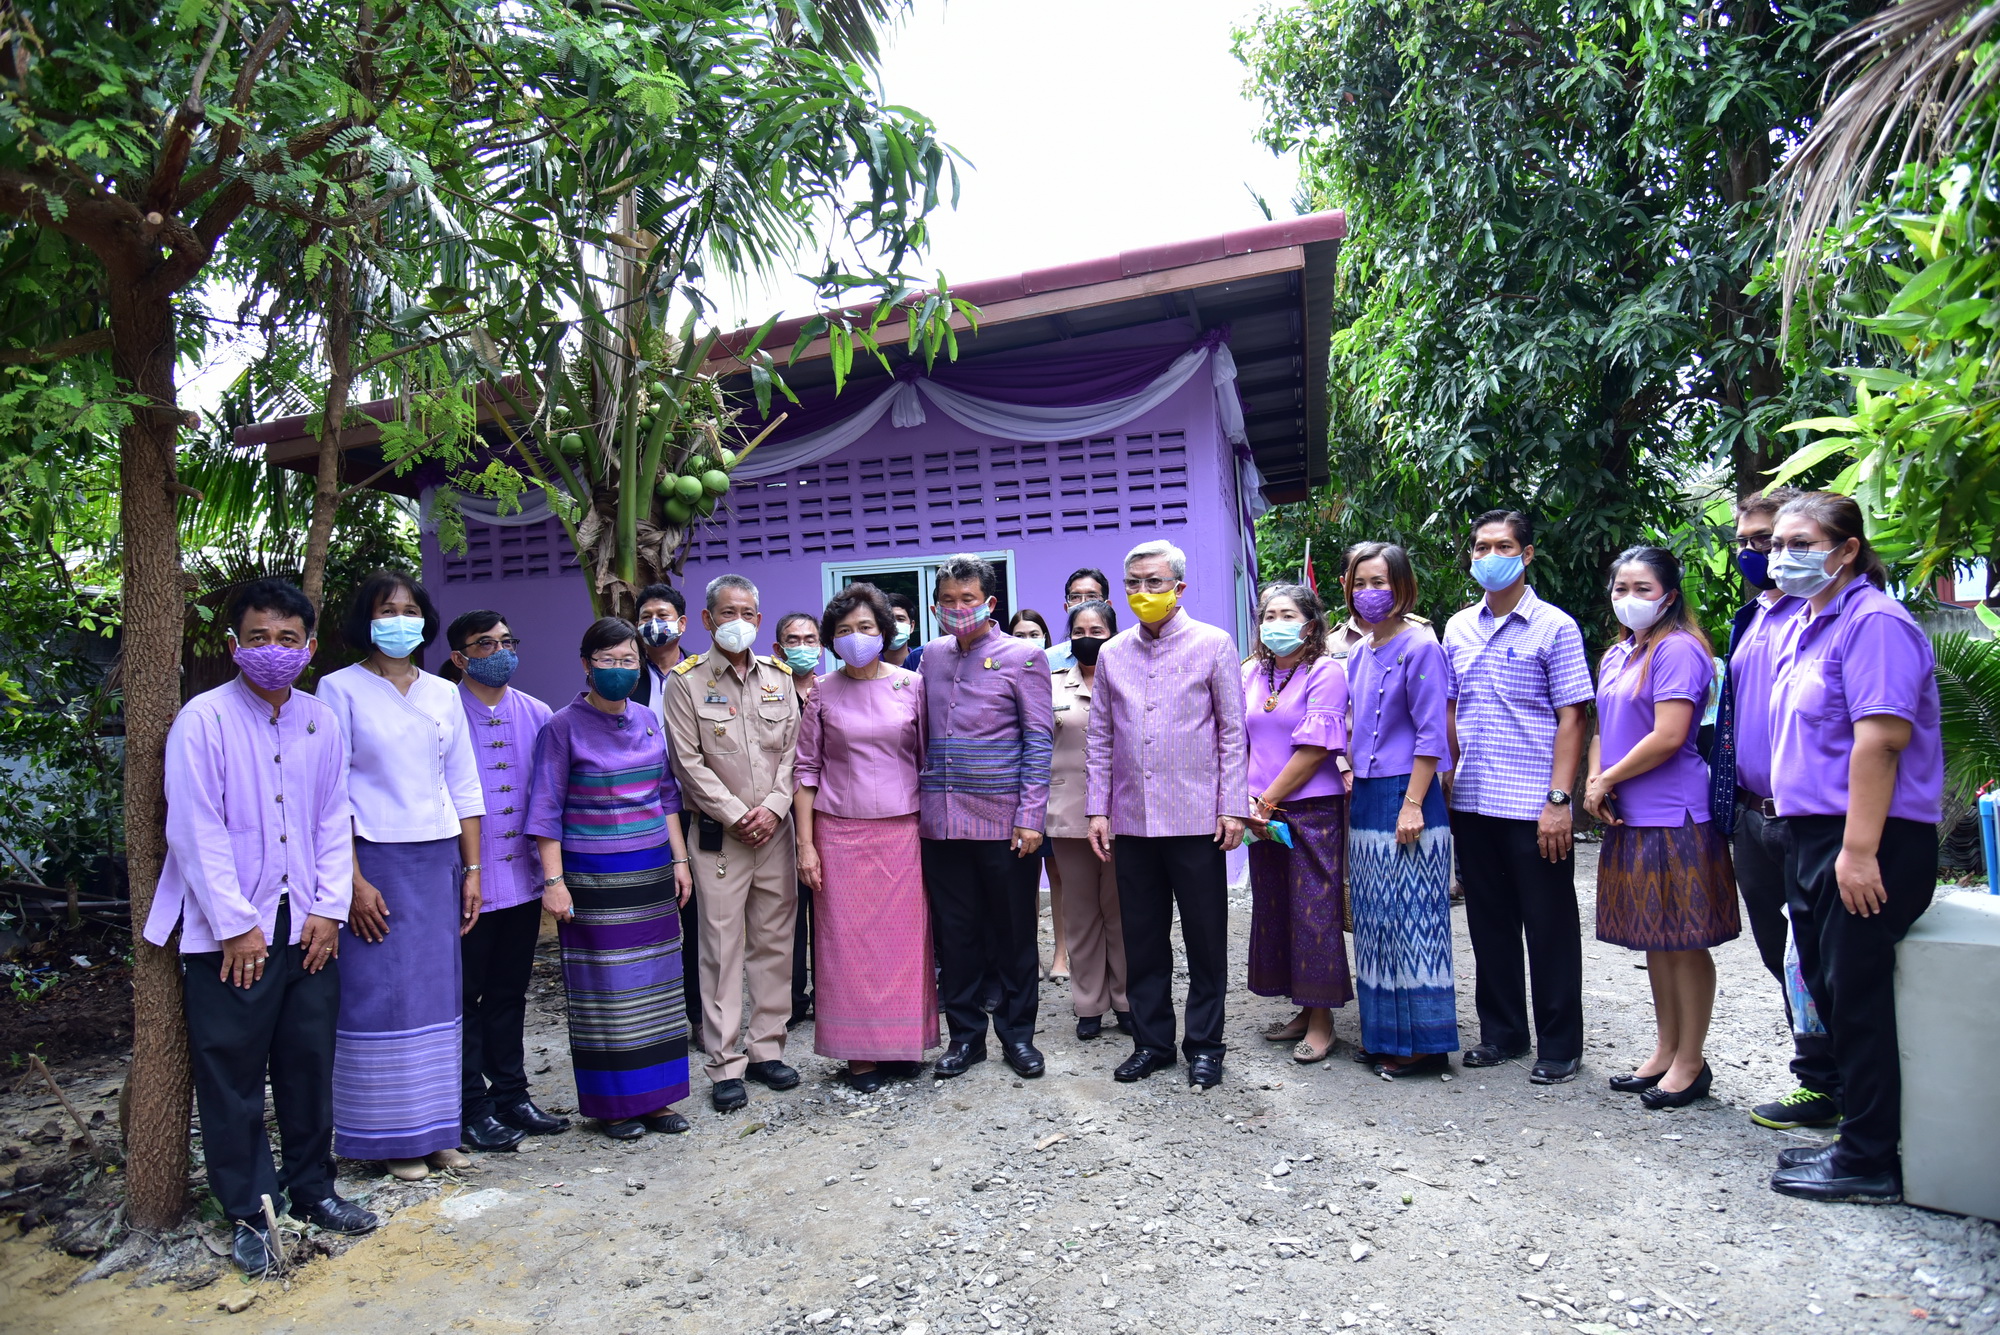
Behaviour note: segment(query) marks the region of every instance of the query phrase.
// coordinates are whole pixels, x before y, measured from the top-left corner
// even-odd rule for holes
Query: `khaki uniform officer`
[[[719,849],[699,831],[690,852],[700,908],[701,1025],[714,1106],[723,1112],[746,1104],[745,1076],[779,1090],[796,1086],[798,1074],[781,1061],[791,1003],[791,961],[796,903],[796,854],[790,812],[800,711],[790,671],[780,660],[752,656],[746,648],[730,654],[719,649],[685,659],[673,669],[663,707],[673,763],[683,797],[724,828]],[[750,1015],[745,1035],[741,985],[747,964]]]

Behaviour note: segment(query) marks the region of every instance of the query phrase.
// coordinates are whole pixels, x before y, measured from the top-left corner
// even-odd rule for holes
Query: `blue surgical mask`
[[[1260,638],[1265,648],[1277,657],[1285,657],[1297,652],[1302,647],[1305,636],[1305,624],[1297,622],[1267,622],[1260,627]]]
[[[589,679],[593,690],[602,698],[611,701],[619,701],[627,699],[637,687],[640,675],[640,668],[617,668],[591,667],[589,671]]]
[[[1775,586],[1770,574],[1768,554],[1745,548],[1736,553],[1737,565],[1746,582],[1757,589],[1769,589]]]
[[[480,684],[493,688],[504,687],[518,668],[519,656],[514,650],[495,649],[490,655],[482,658],[467,657],[465,672],[467,676]]]
[[[819,649],[803,646],[794,646],[783,649],[785,661],[795,673],[812,673],[820,666],[821,655]]]
[[[1489,554],[1474,560],[1471,564],[1471,572],[1476,582],[1488,592],[1499,592],[1509,587],[1519,579],[1524,568],[1524,557],[1520,554],[1507,555]]]
[[[390,658],[400,659],[408,657],[423,644],[425,620],[422,616],[390,616],[373,619],[370,624],[370,634],[373,644]]]

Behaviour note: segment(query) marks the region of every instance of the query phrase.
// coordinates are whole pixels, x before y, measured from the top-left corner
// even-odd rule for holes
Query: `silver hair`
[[[734,574],[723,574],[710,581],[706,587],[705,600],[705,608],[711,612],[715,610],[720,593],[727,589],[737,589],[747,592],[755,603],[760,604],[760,597],[756,586],[745,577]]]
[[[997,571],[991,563],[974,554],[960,553],[947,556],[939,563],[934,576],[934,598],[945,582],[977,582],[985,596],[997,596],[1000,591]]]
[[[1183,550],[1169,541],[1162,539],[1155,539],[1137,545],[1128,552],[1124,562],[1124,569],[1128,572],[1134,562],[1147,558],[1164,557],[1168,562],[1176,581],[1184,581],[1186,577],[1186,556]]]

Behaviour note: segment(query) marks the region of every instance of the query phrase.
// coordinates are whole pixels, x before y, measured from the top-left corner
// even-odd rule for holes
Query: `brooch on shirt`
[[[996,664],[993,658],[988,657],[983,660],[983,667],[989,670],[996,668]]]
[[[892,683],[892,690],[901,690],[910,678],[902,676],[898,676]]]

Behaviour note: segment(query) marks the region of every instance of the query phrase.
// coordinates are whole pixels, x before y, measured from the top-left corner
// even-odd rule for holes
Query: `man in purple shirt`
[[[1124,563],[1124,589],[1141,625],[1111,638],[1100,652],[1086,737],[1089,837],[1098,858],[1109,861],[1114,840],[1135,1048],[1114,1074],[1119,1081],[1136,1081],[1175,1063],[1171,928],[1175,903],[1179,906],[1189,977],[1185,1040],[1190,1085],[1205,1089],[1219,1082],[1222,1072],[1228,917],[1225,854],[1241,844],[1249,810],[1243,695],[1236,645],[1229,633],[1195,620],[1178,606],[1186,575],[1186,554],[1168,541],[1151,541],[1133,548]]]
[[[377,1226],[376,1215],[335,1195],[333,1172],[332,1070],[340,992],[337,957],[341,924],[347,920],[354,877],[343,737],[333,710],[291,685],[312,660],[316,611],[297,587],[269,578],[245,586],[230,608],[230,643],[240,676],[187,702],[170,730],[165,760],[167,854],[143,935],[153,946],[167,946],[178,923],[184,971],[184,1005],[209,1186],[234,1226],[233,1260],[245,1273],[260,1275],[277,1262],[279,1244],[266,1230],[264,1205],[337,1233],[364,1233]],[[275,1172],[264,1120],[266,1075],[283,1144],[282,1170]]]
[[[1525,580],[1535,554],[1529,520],[1516,510],[1482,514],[1473,524],[1471,571],[1487,595],[1448,621],[1443,642],[1451,665],[1449,725],[1456,769],[1448,801],[1457,857],[1466,888],[1467,927],[1476,963],[1475,1001],[1482,1039],[1460,1059],[1467,1068],[1494,1067],[1526,1055],[1530,1047],[1527,983],[1532,976],[1536,1059],[1529,1077],[1534,1084],[1555,1084],[1575,1079],[1583,1049],[1581,943],[1574,878],[1571,791],[1584,744],[1585,706],[1595,694],[1578,625],[1567,613],[1540,600]],[[1525,936],[1529,975],[1522,973],[1522,944]]]
[[[986,1013],[981,1004],[981,980],[991,965],[1001,993],[991,1021],[1007,1064],[1025,1078],[1039,1077],[1046,1064],[1034,1041],[1039,974],[1038,923],[1040,859],[1053,753],[1053,686],[1046,658],[1037,646],[997,631],[992,620],[999,594],[998,574],[989,561],[957,554],[942,561],[934,579],[934,612],[948,634],[925,645],[918,670],[923,681],[928,739],[919,784],[922,861],[938,956],[940,1002],[948,1021],[949,1044],[933,1066],[938,1077],[958,1076],[985,1057]]]
[[[463,997],[462,1059],[463,1143],[481,1151],[513,1150],[527,1134],[554,1134],[569,1127],[569,1119],[544,1113],[530,1098],[524,1058],[525,1013],[542,913],[542,875],[538,852],[524,828],[529,806],[526,773],[532,764],[536,740],[553,711],[542,701],[508,685],[518,665],[519,642],[496,610],[476,610],[457,617],[445,632],[453,663],[461,671],[460,700],[466,714],[487,815],[481,826],[481,913],[460,941]]]

